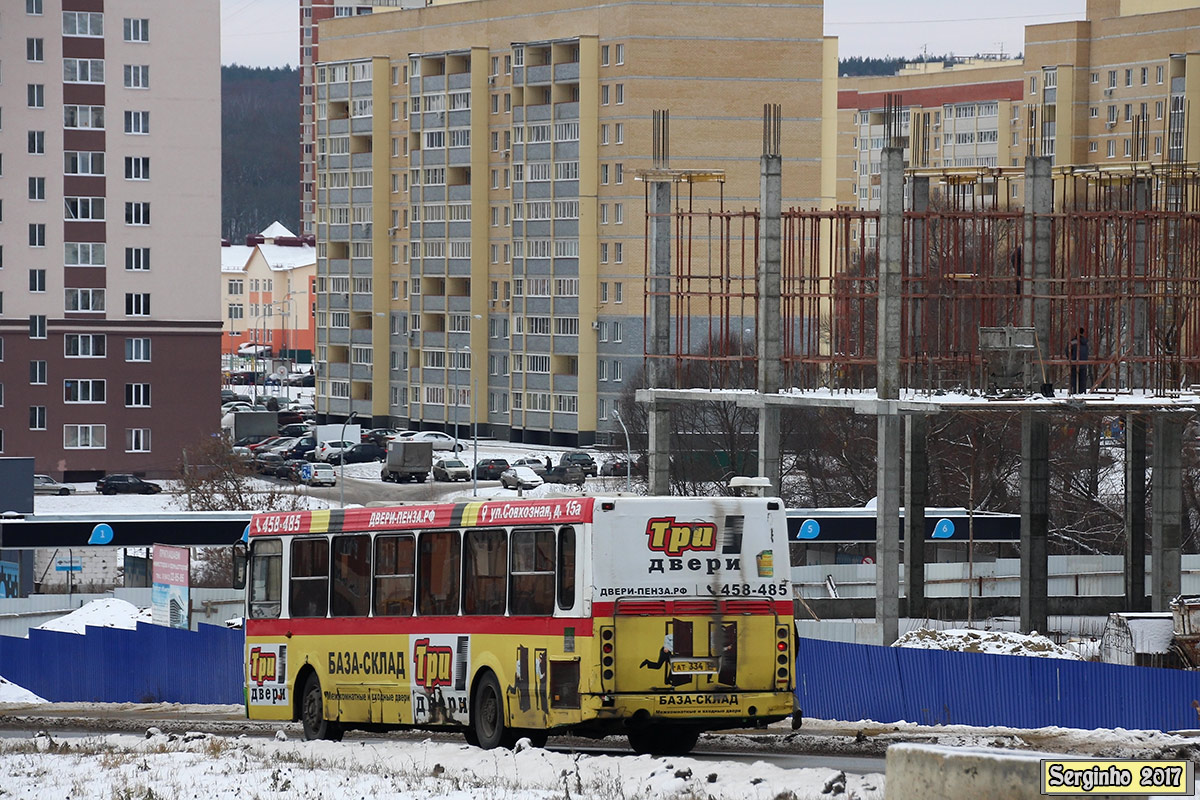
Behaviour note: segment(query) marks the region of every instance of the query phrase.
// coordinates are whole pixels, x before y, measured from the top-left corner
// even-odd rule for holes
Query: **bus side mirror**
[[[232,562],[232,587],[240,590],[245,588],[246,580],[247,548],[244,542],[239,542],[233,545]]]

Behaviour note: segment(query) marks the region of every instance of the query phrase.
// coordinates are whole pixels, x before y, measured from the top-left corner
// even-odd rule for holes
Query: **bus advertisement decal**
[[[411,639],[413,718],[415,724],[467,724],[469,706],[468,673],[470,662],[470,637],[458,635],[430,635]]]
[[[286,654],[288,645],[282,644],[274,645],[256,645],[248,650],[248,697],[250,705],[284,706],[288,704],[288,697],[286,683],[287,674]]]

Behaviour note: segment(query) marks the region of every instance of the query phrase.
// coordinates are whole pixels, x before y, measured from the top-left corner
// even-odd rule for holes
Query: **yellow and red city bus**
[[[541,744],[552,733],[598,736],[623,733],[637,752],[688,753],[703,730],[768,724],[794,711],[792,592],[787,575],[787,522],[781,501],[769,498],[573,497],[465,502],[260,514],[251,520],[246,623],[247,714],[252,719],[301,720],[306,738],[338,739],[346,729],[451,728],[481,747],[511,746],[521,735]]]

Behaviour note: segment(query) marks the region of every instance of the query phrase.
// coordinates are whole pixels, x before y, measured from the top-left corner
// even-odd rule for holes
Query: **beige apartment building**
[[[652,167],[653,112],[670,110],[670,168],[725,172],[725,182],[678,186],[678,203],[701,211],[758,205],[763,104],[781,104],[784,207],[833,207],[836,133],[836,47],[823,37],[822,4],[686,5],[654,1],[630,5],[558,0],[475,0],[321,22],[321,48],[313,94],[317,310],[318,412],[338,420],[353,411],[376,422],[436,429],[478,423],[481,432],[516,441],[580,446],[622,435],[611,411],[643,363],[645,190],[641,174]],[[705,319],[681,334],[702,348]]]
[[[1200,126],[1189,124],[1188,112],[1200,98],[1200,3],[1195,0],[1088,0],[1084,20],[1026,26],[1023,60],[995,58],[966,59],[949,67],[916,64],[888,77],[842,79],[839,83],[838,205],[878,209],[879,155],[885,142],[884,111],[888,94],[900,96],[901,138],[908,167],[938,177],[944,197],[959,193],[959,201],[1022,201],[1020,180],[1006,181],[1003,176],[1021,174],[1027,155],[1048,156],[1060,173],[1071,170],[1121,169],[1200,161]]]
[[[207,3],[159,3],[146,0],[12,0],[4,6],[0,40],[4,85],[0,150],[3,162],[0,250],[0,449],[4,456],[34,456],[37,470],[70,480],[86,480],[108,472],[137,472],[160,477],[173,472],[182,448],[217,429],[220,343],[219,294],[210,267],[217,257],[220,205],[220,92],[218,16]]]

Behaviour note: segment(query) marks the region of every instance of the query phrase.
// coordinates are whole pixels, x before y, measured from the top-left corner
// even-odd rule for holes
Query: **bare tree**
[[[187,511],[281,511],[296,510],[303,507],[302,496],[295,487],[284,487],[256,479],[249,466],[235,455],[227,438],[215,436],[201,440],[183,451],[178,471],[182,492],[174,501]]]

